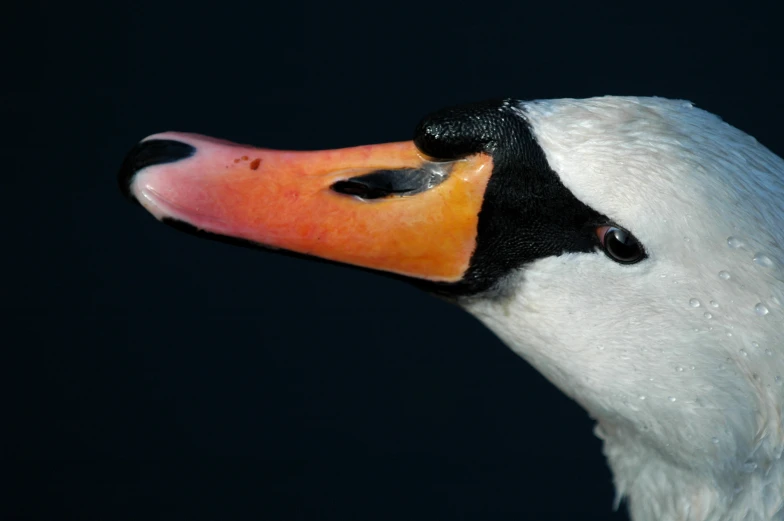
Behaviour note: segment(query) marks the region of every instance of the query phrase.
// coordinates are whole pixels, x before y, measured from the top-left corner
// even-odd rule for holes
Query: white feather
[[[518,113],[528,121],[552,168],[577,198],[632,231],[645,247],[650,257],[636,265],[618,265],[601,253],[569,254],[541,259],[515,273],[506,282],[513,290],[503,298],[471,300],[465,306],[512,348],[595,417],[614,476],[619,499],[626,496],[634,521],[699,520],[784,520],[784,426],[782,422],[784,363],[782,332],[784,292],[784,211],[784,162],[750,136],[686,102],[652,98],[606,97],[586,100],[541,101],[522,104]],[[753,260],[762,253],[774,262],[768,267]]]

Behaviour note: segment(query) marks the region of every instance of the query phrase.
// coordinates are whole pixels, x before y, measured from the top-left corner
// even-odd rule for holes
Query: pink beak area
[[[433,281],[459,281],[465,273],[476,245],[478,217],[492,168],[492,160],[488,154],[478,154],[450,163],[448,176],[437,185],[410,195],[396,195],[370,200],[336,191],[335,183],[380,171],[416,170],[436,163],[420,153],[411,141],[322,151],[279,151],[246,146],[194,134],[169,132],[146,137],[127,157],[121,175],[126,191],[159,220],[173,219],[212,233],[340,262]]]

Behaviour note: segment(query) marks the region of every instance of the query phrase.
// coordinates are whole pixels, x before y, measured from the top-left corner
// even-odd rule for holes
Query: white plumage
[[[784,234],[784,162],[750,136],[687,102],[652,98],[605,97],[596,99],[540,101],[521,104],[518,113],[528,120],[554,171],[577,198],[634,233],[650,256],[638,265],[619,265],[597,254],[568,254],[536,260],[508,278],[503,299],[472,299],[465,307],[595,418],[615,479],[618,499],[627,498],[634,521],[699,520],[784,520],[784,426],[781,419],[784,402],[784,350],[782,346]]]

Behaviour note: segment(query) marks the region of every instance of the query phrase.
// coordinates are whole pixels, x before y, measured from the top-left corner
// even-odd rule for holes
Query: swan
[[[189,232],[353,265],[411,282],[466,309],[592,416],[614,479],[617,505],[624,500],[634,521],[683,521],[784,520],[784,381],[783,328],[784,161],[747,134],[685,100],[608,96],[599,98],[526,101],[503,99],[448,108],[429,114],[417,125],[413,141],[327,151],[295,152],[260,149],[187,133],[167,132],[146,137],[129,152],[118,174],[121,190],[157,218]]]

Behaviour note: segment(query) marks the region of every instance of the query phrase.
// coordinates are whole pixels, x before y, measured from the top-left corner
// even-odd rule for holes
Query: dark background
[[[29,3],[4,10],[1,96],[3,236],[2,247],[2,467],[7,479],[0,494],[0,519],[271,519],[403,519],[410,520],[627,519],[624,511],[612,513],[613,485],[588,417],[467,314],[404,284],[362,272],[202,241],[167,228],[121,198],[114,178],[125,152],[141,137],[164,130],[190,131],[273,148],[318,149],[409,139],[420,116],[446,105],[503,96],[525,99],[630,94],[686,98],[722,116],[780,154],[784,151],[782,57],[784,46],[777,9],[654,5],[602,10],[593,5],[496,5],[486,2],[448,8],[390,2],[344,7],[313,4],[217,1],[173,4],[143,0],[112,4]]]

